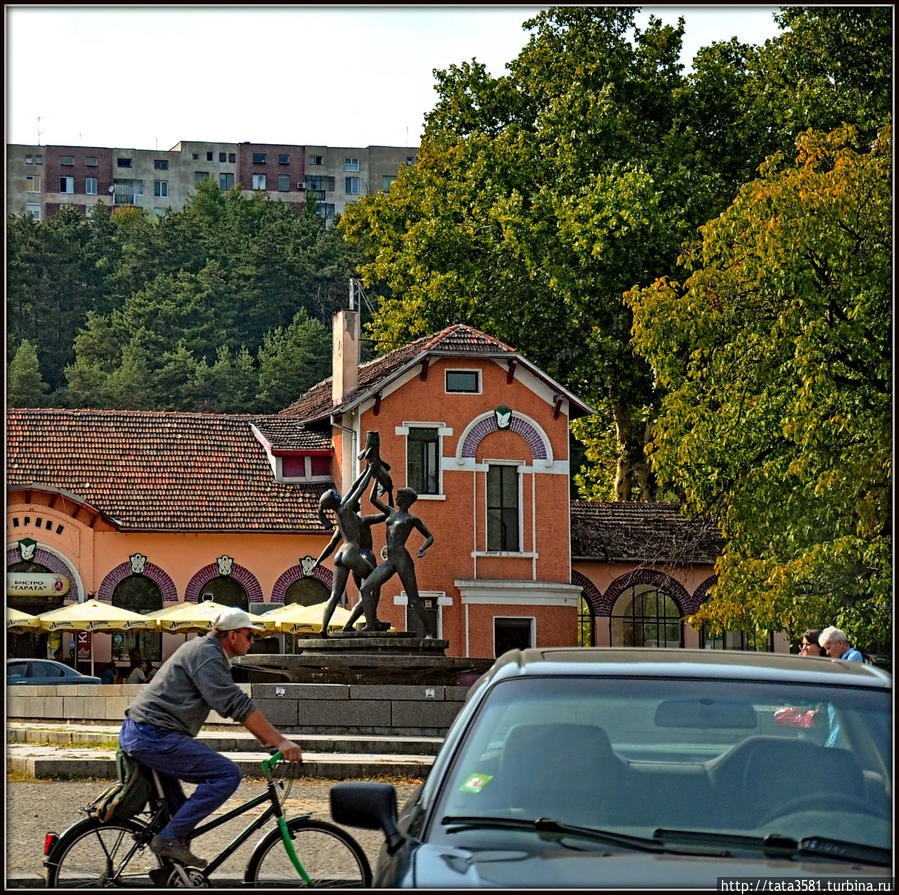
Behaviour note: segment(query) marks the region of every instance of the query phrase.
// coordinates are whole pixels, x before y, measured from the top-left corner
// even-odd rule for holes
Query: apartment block
[[[360,197],[388,189],[402,167],[414,164],[418,147],[336,147],[262,143],[220,143],[182,140],[168,151],[96,147],[7,145],[7,214],[30,213],[37,221],[52,216],[66,203],[87,214],[98,201],[110,208],[134,206],[158,215],[182,208],[200,180],[211,179],[224,191],[237,187],[247,196],[263,192],[300,210],[310,193],[315,197],[319,213],[328,220],[343,212],[346,206]]]

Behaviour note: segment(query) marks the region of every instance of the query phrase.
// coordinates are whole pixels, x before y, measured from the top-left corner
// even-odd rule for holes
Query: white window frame
[[[443,473],[443,439],[452,436],[453,430],[447,426],[445,421],[403,421],[403,425],[395,427],[395,434],[404,438],[404,463],[402,472],[406,480],[406,486],[413,487],[408,483],[409,455],[409,434],[412,429],[437,429],[436,467],[437,477],[437,493],[418,493],[419,500],[445,500]]]
[[[532,647],[536,646],[536,618],[533,616],[515,615],[503,616],[497,615],[493,617],[492,636],[494,655],[498,657],[497,653],[496,630],[497,622],[510,621],[525,621],[529,622],[529,646]]]
[[[41,175],[26,175],[26,192],[31,193],[41,193]]]
[[[344,170],[348,172],[358,172],[360,169],[360,163],[358,158],[354,157],[346,157],[344,164]]]
[[[266,184],[266,173],[254,173],[252,176],[252,189],[258,191],[267,189]]]
[[[427,591],[419,590],[419,597],[425,599],[432,599],[436,598],[437,608],[437,639],[442,638],[443,606],[452,606],[453,602],[452,597],[447,595],[445,591]],[[408,626],[408,615],[414,611],[409,605],[408,596],[404,589],[399,594],[395,595],[393,599],[394,605],[405,607],[405,616],[407,621],[406,630],[410,630]]]
[[[154,180],[154,197],[161,198],[168,198],[168,180]]]
[[[359,195],[361,191],[361,178],[357,176],[345,177],[345,191],[346,195]]]
[[[460,368],[450,367],[445,369],[444,382],[445,393],[456,395],[478,395],[482,394],[482,371],[478,368]],[[474,391],[450,389],[448,383],[449,374],[454,373],[475,374],[477,387]]]
[[[41,207],[39,203],[26,203],[24,209],[25,213],[30,215],[35,222],[41,222]]]
[[[484,472],[482,505],[484,516],[485,549],[482,554],[479,550],[477,555],[494,556],[532,557],[532,554],[524,552],[524,524],[523,511],[524,465],[520,460],[502,459],[495,460],[485,459],[483,463]],[[487,497],[487,479],[491,467],[498,466],[509,467],[515,469],[517,488],[518,536],[518,547],[514,550],[492,550],[489,546],[489,527]]]
[[[85,193],[88,195],[98,195],[98,179],[95,177],[85,177]]]
[[[70,176],[60,176],[60,187],[59,192],[62,194],[74,194],[75,191],[74,186],[74,177]],[[66,184],[62,184],[64,180]]]
[[[59,164],[62,166],[74,166],[75,162],[74,156],[60,156]]]

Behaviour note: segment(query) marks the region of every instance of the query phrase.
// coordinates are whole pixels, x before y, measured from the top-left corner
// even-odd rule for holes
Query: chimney
[[[360,356],[360,318],[358,310],[341,310],[332,317],[332,404],[339,404],[357,388]]]

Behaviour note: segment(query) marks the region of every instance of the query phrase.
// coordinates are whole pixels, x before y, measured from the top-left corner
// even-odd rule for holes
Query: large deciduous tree
[[[658,401],[648,366],[630,345],[631,314],[620,298],[627,289],[674,271],[680,247],[701,224],[721,213],[770,152],[792,149],[800,129],[849,121],[859,125],[862,138],[872,136],[890,109],[890,10],[799,8],[781,12],[782,35],[759,48],[733,40],[702,49],[686,76],[679,63],[684,24],[672,29],[651,18],[644,30],[636,28],[634,8],[571,7],[549,9],[526,23],[531,39],[503,76],[493,77],[475,60],[435,72],[438,101],[428,118],[417,165],[402,171],[388,193],[366,198],[347,210],[340,227],[366,251],[363,279],[384,294],[371,331],[388,348],[457,321],[469,322],[515,345],[599,410],[598,419],[577,421],[573,430],[586,441],[590,467],[576,477],[584,495],[609,498],[652,498],[657,490],[643,452]]]
[[[868,650],[889,650],[891,619],[892,148],[890,127],[862,152],[854,127],[825,133],[810,130],[801,136],[795,162],[773,155],[721,216],[701,228],[702,241],[683,253],[684,283],[666,278],[629,292],[626,299],[634,314],[634,343],[665,390],[651,448],[652,467],[660,480],[680,490],[690,508],[716,520],[726,540],[715,589],[694,620],[720,630],[758,626],[797,635],[803,628],[837,624]]]

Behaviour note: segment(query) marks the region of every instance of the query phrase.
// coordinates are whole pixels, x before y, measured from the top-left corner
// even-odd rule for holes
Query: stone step
[[[307,734],[298,732],[287,734],[307,752],[348,755],[397,754],[416,756],[436,756],[443,741],[443,737],[411,736],[392,736],[337,734]],[[51,723],[7,722],[7,742],[39,745],[115,747],[118,735],[118,725],[55,725]],[[255,738],[242,727],[235,725],[230,727],[204,728],[197,737],[218,752],[253,752],[258,748]]]
[[[116,773],[114,748],[105,748],[38,745],[30,743],[8,743],[6,751],[7,771],[24,773],[37,778],[86,778],[115,779]],[[426,778],[434,759],[434,756],[379,753],[344,754],[317,752],[304,748],[303,770],[307,777],[332,780],[375,779],[382,777]],[[223,753],[233,760],[245,776],[262,776],[260,762],[269,756],[266,751],[227,751]]]

